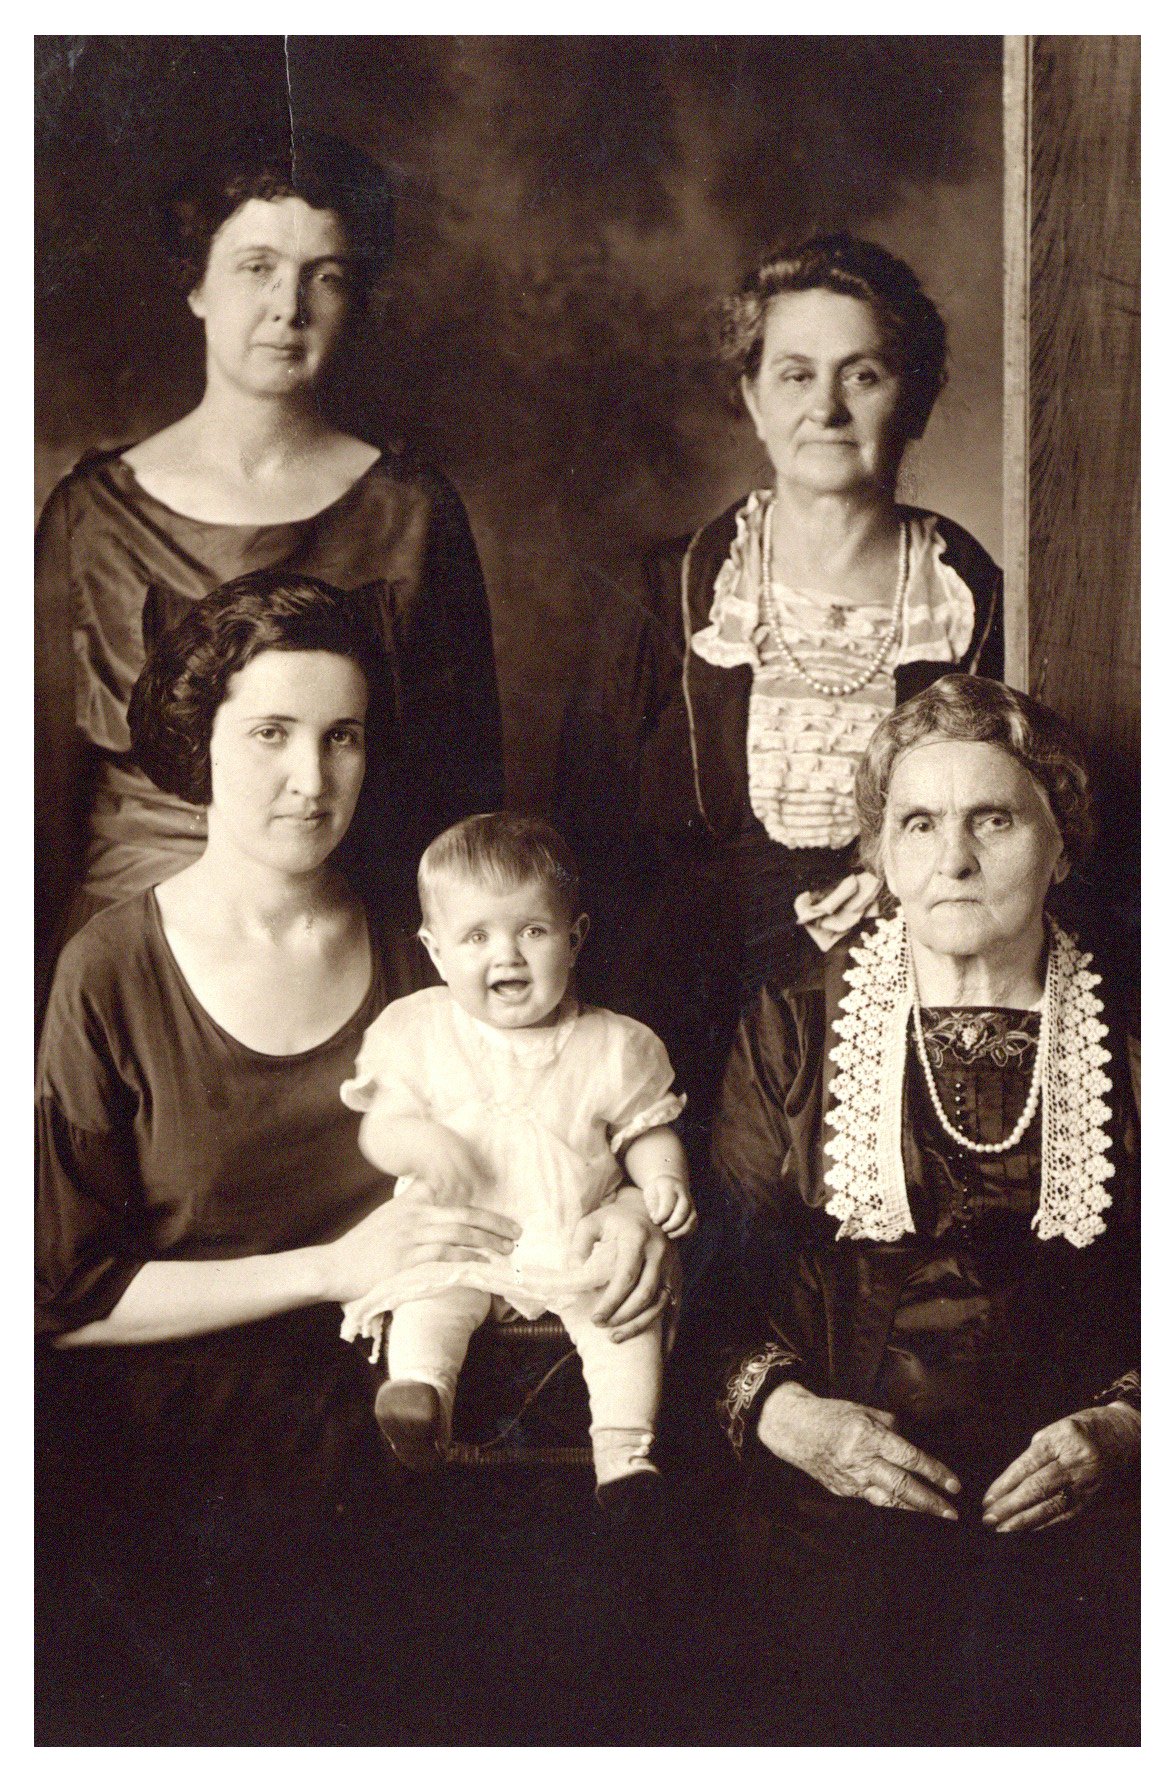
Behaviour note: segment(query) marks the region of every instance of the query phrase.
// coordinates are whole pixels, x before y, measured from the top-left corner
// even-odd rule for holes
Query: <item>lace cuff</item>
[[[1109,1405],[1115,1403],[1125,1403],[1141,1414],[1141,1375],[1139,1369],[1132,1369],[1120,1376],[1109,1388],[1097,1395],[1093,1402],[1096,1407]]]
[[[728,1378],[725,1389],[717,1404],[719,1415],[736,1455],[742,1459],[744,1439],[749,1429],[755,1427],[763,1397],[785,1377],[800,1378],[801,1358],[788,1347],[776,1341],[769,1341],[743,1359]]]

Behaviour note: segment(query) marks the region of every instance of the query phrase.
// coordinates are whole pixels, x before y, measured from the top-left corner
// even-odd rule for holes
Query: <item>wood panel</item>
[[[1090,747],[1098,785],[1102,839],[1098,877],[1132,903],[1139,873],[1140,452],[1139,301],[1140,290],[1139,39],[1123,37],[1041,37],[1033,40],[1030,103],[1029,454],[1028,601],[1029,688],[1072,720]]]
[[[1011,34],[1004,39],[1003,80],[1004,147],[1003,281],[1004,287],[1004,324],[1003,533],[1005,682],[1025,692],[1029,686],[1028,607],[1029,459],[1028,291],[1030,219],[1029,189],[1032,38]]]

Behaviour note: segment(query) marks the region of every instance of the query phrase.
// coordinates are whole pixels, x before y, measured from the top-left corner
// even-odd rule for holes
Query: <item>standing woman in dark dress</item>
[[[345,590],[375,583],[378,620],[400,659],[403,719],[401,758],[414,798],[384,867],[408,884],[420,849],[446,824],[502,800],[501,739],[489,617],[478,557],[460,498],[443,477],[336,427],[322,406],[323,379],[348,329],[389,267],[393,237],[393,196],[383,173],[346,143],[301,132],[276,151],[255,149],[215,166],[173,200],[168,213],[168,251],[189,308],[206,332],[206,384],[196,409],[132,447],[88,454],[52,493],[41,519],[37,548],[38,875],[42,980],[64,938],[94,911],[147,888],[199,858],[204,844],[204,813],[155,788],[130,758],[126,702],[144,659],[146,638],[233,575],[280,566],[318,576]]]
[[[959,669],[1001,675],[1000,573],[981,547],[953,522],[897,502],[896,485],[905,447],[922,434],[946,374],[944,322],[908,267],[875,244],[840,234],[767,254],[724,308],[724,350],[775,476],[688,539],[665,546],[651,558],[637,598],[607,609],[565,724],[560,819],[584,866],[597,938],[583,965],[590,991],[645,1019],[662,1035],[703,1116],[710,1105],[738,1007],[768,975],[791,981],[870,906],[878,879],[861,871],[852,789],[856,764],[878,720],[934,677]]]

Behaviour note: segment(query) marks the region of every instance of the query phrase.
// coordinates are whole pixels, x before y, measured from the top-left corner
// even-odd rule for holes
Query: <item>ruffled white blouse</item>
[[[777,647],[761,598],[761,532],[773,496],[767,491],[754,491],[738,514],[735,540],[717,579],[708,623],[690,639],[693,652],[717,667],[752,666],[747,741],[750,804],[771,839],[789,847],[842,847],[859,832],[852,792],[855,771],[874,728],[895,705],[894,669],[910,661],[961,662],[973,635],[975,600],[961,577],[942,561],[946,545],[933,515],[908,515],[910,554],[902,621],[897,640],[866,685],[851,695],[820,695],[790,667]],[[891,623],[892,604],[847,604],[822,591],[796,588],[774,580],[773,595],[787,640],[800,662],[821,682],[852,679],[876,652]]]

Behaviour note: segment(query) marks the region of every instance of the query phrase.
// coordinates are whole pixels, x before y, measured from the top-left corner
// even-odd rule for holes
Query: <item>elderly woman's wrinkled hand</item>
[[[773,1454],[805,1472],[837,1496],[860,1497],[879,1508],[898,1508],[955,1520],[958,1514],[944,1494],[957,1495],[962,1487],[948,1468],[894,1432],[895,1416],[844,1400],[817,1397],[795,1382],[786,1382],[769,1394],[761,1411],[758,1436]]]
[[[983,1500],[983,1523],[999,1534],[1038,1531],[1081,1514],[1115,1472],[1135,1462],[1140,1452],[1141,1415],[1130,1405],[1117,1403],[1074,1413],[1036,1432],[1026,1450],[990,1485]]]

